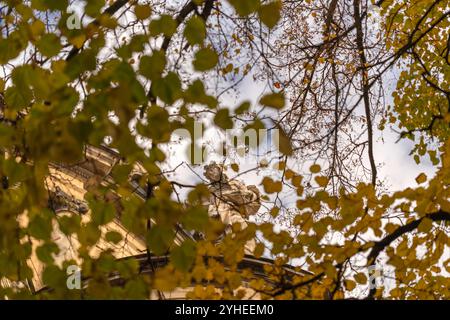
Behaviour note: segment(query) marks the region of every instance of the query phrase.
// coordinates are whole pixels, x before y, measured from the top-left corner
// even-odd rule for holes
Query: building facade
[[[61,164],[53,163],[50,168],[50,174],[46,182],[49,194],[49,206],[57,216],[72,215],[80,215],[82,223],[88,222],[91,218],[91,212],[84,197],[90,185],[96,178],[101,177],[101,183],[106,185],[114,183],[111,174],[114,166],[123,162],[122,156],[107,147],[98,147],[88,146],[85,150],[84,160],[74,164]],[[106,250],[110,250],[116,259],[136,259],[139,263],[143,274],[152,274],[157,268],[164,267],[170,261],[168,256],[151,256],[149,261],[145,240],[142,236],[131,233],[124,226],[118,216],[108,224],[101,226],[102,235],[99,240],[89,253],[93,259]],[[217,167],[206,166],[205,175],[210,180],[213,191],[220,190],[220,197],[229,198],[239,205],[248,205],[248,210],[252,211],[258,210],[259,195],[253,186],[247,189],[244,184],[236,182],[229,183],[224,187],[218,185],[223,179],[222,175],[218,181],[214,181],[214,173]],[[27,286],[33,293],[38,294],[47,289],[42,276],[45,265],[37,258],[36,249],[41,243],[37,240],[32,240],[32,255],[28,262],[34,276],[25,283],[13,283],[5,279],[0,279],[0,285],[4,287]],[[77,254],[79,243],[75,236],[68,236],[61,232],[55,219],[53,225],[52,240],[58,245],[60,252],[55,258],[57,265],[67,260],[79,261]],[[245,220],[238,217],[239,213],[229,205],[222,203],[216,199],[210,199],[209,210],[210,215],[221,217],[224,223],[239,222],[245,225]],[[245,269],[250,268],[256,277],[265,277],[264,266],[273,262],[269,259],[255,258],[251,255],[254,242],[249,242],[246,246],[246,256],[239,264],[238,268]],[[129,184],[134,193],[144,201],[146,193],[135,180],[146,173],[140,165],[135,165],[129,177]],[[191,287],[177,289],[171,292],[152,292],[149,299],[184,299]],[[175,244],[179,244],[188,238],[195,241],[193,235],[179,227],[176,233]],[[118,243],[114,244],[105,240],[104,235],[111,230],[121,234],[122,240]],[[123,285],[123,281],[118,274],[112,274],[109,281],[114,285]],[[247,288],[248,293],[245,298],[258,299],[259,295]],[[288,272],[295,273],[293,269],[288,268]],[[83,285],[89,285],[88,278]],[[26,216],[21,223],[26,224]]]

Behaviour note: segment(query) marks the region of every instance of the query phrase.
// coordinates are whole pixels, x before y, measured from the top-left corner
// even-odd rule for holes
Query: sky
[[[407,187],[417,187],[415,179],[422,172],[426,173],[428,177],[432,177],[435,172],[435,168],[425,156],[418,165],[409,154],[415,145],[412,141],[405,139],[398,139],[400,135],[387,125],[382,132],[375,130],[376,133],[374,149],[375,159],[378,166],[378,178],[383,181],[386,188],[390,191],[395,191],[403,189]],[[238,89],[240,93],[238,101],[249,100],[255,103],[265,89],[265,83],[259,83],[249,76],[239,85]],[[173,151],[176,156],[169,159],[171,167],[177,166],[180,162],[180,157],[187,161],[185,149],[188,142],[179,146],[175,146]],[[196,181],[201,181],[193,172],[185,166],[179,168],[180,174],[175,177],[181,182]],[[206,125],[204,135],[207,141],[214,141],[223,134],[220,129]],[[249,184],[258,184],[262,176],[253,171],[239,177]],[[255,167],[255,161],[243,161],[243,159],[237,159],[240,166],[240,171],[245,171]],[[231,96],[225,96],[223,99],[223,105],[236,105],[237,101]],[[202,170],[201,166],[194,166],[195,171],[201,175]],[[213,155],[212,159],[219,162],[221,158]]]
[[[416,164],[413,158],[409,154],[413,147],[413,143],[405,139],[398,140],[398,135],[388,125],[383,132],[376,131],[375,144],[374,148],[375,159],[378,166],[378,177],[389,191],[394,191],[416,186],[415,178],[422,172],[426,173],[428,177],[433,176],[435,170],[430,161],[424,159],[420,164]],[[240,101],[249,100],[255,105],[259,98],[266,90],[266,83],[256,81],[250,74],[245,79],[236,86],[239,93],[238,98],[230,94],[221,96],[222,105],[230,107],[237,105]],[[178,181],[184,183],[200,182],[203,170],[201,166],[194,166],[190,168],[186,165],[177,168],[177,174],[173,177]],[[186,151],[187,141],[179,145],[171,145],[172,154],[164,168],[168,170],[179,165],[181,161],[187,161]],[[221,130],[206,124],[204,134],[206,142],[209,143],[217,141],[224,133],[219,131]],[[242,175],[241,179],[245,179],[246,183],[258,185],[261,179],[261,174],[252,171],[247,174]],[[240,171],[244,172],[256,166],[254,159],[237,159],[240,166]],[[396,75],[394,71],[390,78],[390,89],[388,85],[386,92],[387,98],[386,104],[390,103],[390,94],[395,86],[395,81]],[[77,11],[81,10],[77,2],[72,7]],[[212,159],[220,162],[222,158],[213,156]],[[268,170],[265,174],[272,174]],[[191,170],[194,169],[195,173]]]

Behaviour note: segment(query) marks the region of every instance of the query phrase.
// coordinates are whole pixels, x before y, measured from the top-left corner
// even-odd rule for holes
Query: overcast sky
[[[375,159],[378,166],[378,179],[384,182],[385,187],[390,191],[395,191],[403,189],[407,187],[417,187],[415,179],[421,172],[425,172],[429,178],[434,175],[435,168],[425,156],[420,164],[416,164],[412,156],[409,155],[414,146],[412,141],[405,139],[398,140],[399,134],[395,132],[388,125],[384,131],[375,130],[376,135],[375,140]],[[227,96],[223,96],[223,104],[227,106],[235,106],[239,101],[250,100],[255,104],[265,89],[265,84],[256,82],[250,75],[238,85],[239,95],[237,102],[234,98]],[[170,157],[169,161],[172,168],[180,163],[180,159],[187,161],[186,152],[187,142],[179,146],[173,146],[172,151],[174,156]],[[186,166],[182,166],[177,171],[176,179],[183,182],[187,183],[201,180]],[[204,128],[204,136],[207,141],[215,141],[223,134],[217,127],[209,127],[206,125]],[[258,184],[262,178],[261,173],[252,171],[238,178],[245,180],[246,184]],[[240,171],[245,171],[255,167],[255,162],[248,159],[237,159],[240,166]],[[202,166],[193,166],[194,169],[200,176],[203,171]],[[213,156],[213,160],[220,161],[221,157]],[[385,94],[390,95],[389,87]],[[230,170],[230,176],[234,176]],[[270,174],[269,170],[264,174]]]

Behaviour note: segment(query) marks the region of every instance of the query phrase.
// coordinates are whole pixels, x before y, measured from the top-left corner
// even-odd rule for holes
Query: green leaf
[[[35,9],[36,10],[44,11],[48,8],[45,5],[43,0],[31,0],[31,8]]]
[[[97,52],[93,50],[84,50],[78,54],[67,63],[65,70],[66,75],[70,77],[68,78],[74,79],[78,78],[83,72],[94,70],[97,66]]]
[[[182,221],[183,225],[185,226],[187,230],[192,230],[201,231],[204,229],[208,222],[208,213],[206,209],[202,207],[192,207],[187,210],[187,211],[185,215],[183,216]]]
[[[87,225],[83,225],[83,226],[78,234],[78,238],[81,244],[83,245],[92,246],[96,244],[99,240],[101,236],[101,232],[97,225],[93,223],[88,223]]]
[[[67,9],[68,5],[68,0],[59,0],[57,1],[53,0],[33,0],[33,6],[41,9],[44,8],[48,9],[53,10],[65,11]]]
[[[48,210],[44,210],[36,215],[31,220],[28,226],[28,230],[29,234],[37,239],[47,240],[50,239],[51,234],[53,229],[51,217],[52,219],[52,213]]]
[[[258,9],[260,5],[260,0],[228,0],[235,9],[237,13],[241,16],[247,16],[252,13],[258,10]]]
[[[169,121],[169,114],[166,109],[159,106],[154,105],[148,108],[147,114],[148,124],[146,125],[142,124],[138,125],[138,132],[143,135],[151,139],[156,143],[161,143],[170,141],[172,130],[171,124]],[[151,148],[151,154],[156,158],[154,159],[159,159],[163,157],[160,150],[156,147]]]
[[[206,36],[206,27],[203,19],[197,16],[193,16],[187,23],[184,32],[184,34],[187,40],[190,45],[201,44],[202,44]]]
[[[205,88],[203,83],[202,81],[197,79],[193,83],[189,85],[188,89],[185,91],[184,98],[186,102],[191,103],[197,103],[206,105],[211,108],[215,108],[218,104],[217,99],[212,96],[206,94]]]
[[[81,224],[81,219],[80,215],[76,214],[74,214],[70,216],[63,216],[58,218],[58,225],[61,231],[66,235],[70,235],[77,232],[80,228]]]
[[[229,114],[229,109],[222,109],[218,110],[214,118],[214,123],[221,128],[225,130],[228,129],[232,129],[233,127],[233,122]]]
[[[36,254],[40,261],[41,261],[47,264],[50,264],[54,262],[53,254],[57,254],[60,251],[58,247],[55,243],[45,243],[37,248],[36,250]]]
[[[127,281],[125,285],[124,297],[127,299],[132,300],[143,300],[147,299],[150,294],[149,291],[149,287],[145,282],[138,278],[136,279],[132,279]]]
[[[145,77],[151,80],[159,79],[164,71],[166,64],[166,58],[164,52],[160,51],[156,51],[150,56],[142,56],[139,67],[139,72]]]
[[[85,13],[90,16],[93,17],[97,16],[100,12],[100,11],[105,5],[105,0],[88,0],[85,7]]]
[[[9,61],[15,58],[27,47],[28,40],[17,30],[11,33],[7,38],[0,38],[0,64],[5,64]]]
[[[142,52],[145,48],[145,46],[148,41],[148,36],[147,36],[143,34],[139,34],[134,36],[133,36],[129,44],[129,48],[131,51],[132,52]]]
[[[266,95],[260,99],[260,104],[276,109],[282,109],[285,105],[285,99],[283,94],[279,93],[274,93]]]
[[[115,182],[119,184],[124,184],[128,182],[129,175],[133,168],[133,166],[129,164],[118,164],[113,168],[112,172],[112,176]]]
[[[190,240],[186,240],[180,246],[176,247],[172,250],[170,255],[172,264],[178,269],[185,272],[189,271],[194,262],[196,254],[196,250],[195,243]]]
[[[173,35],[176,31],[177,27],[177,23],[176,22],[171,16],[167,15],[163,15],[158,19],[152,20],[150,24],[150,33],[152,36],[156,36],[160,34],[162,34],[167,37],[169,37]]]
[[[179,78],[176,73],[170,72],[167,76],[155,82],[152,86],[152,90],[153,94],[159,98],[164,102],[168,104],[172,104],[181,97],[181,83]]]
[[[194,68],[198,71],[206,71],[211,69],[215,67],[218,62],[218,57],[217,53],[213,50],[209,48],[205,48],[200,50],[195,54],[195,59],[193,63]]]
[[[50,57],[57,55],[60,51],[62,47],[62,46],[58,37],[54,34],[44,34],[36,44],[36,46],[41,53],[45,56]]]
[[[89,204],[90,209],[91,207],[91,212],[92,222],[97,225],[104,225],[110,222],[115,218],[116,214],[114,206],[111,204],[98,201],[90,201]]]
[[[289,138],[284,130],[281,126],[277,125],[278,135],[278,139],[279,139],[278,143],[278,147],[280,152],[285,155],[292,155],[293,151],[292,142],[290,138]]]
[[[237,109],[235,110],[235,114],[239,115],[244,113],[248,111],[250,109],[251,105],[251,103],[247,101],[246,101],[242,103],[241,103]]]
[[[67,286],[66,282],[67,280],[67,274],[57,267],[53,265],[48,265],[43,272],[42,277],[44,283],[50,287],[55,288],[66,288]]]
[[[20,90],[22,89],[15,87],[17,86],[12,86],[7,89],[5,93],[5,100],[7,105],[14,110],[18,110],[28,106],[32,98],[32,94],[30,90]]]
[[[165,226],[158,225],[154,225],[146,235],[146,240],[147,244],[152,252],[157,255],[161,255],[166,253],[168,249],[173,242],[174,236],[174,232],[172,228]]]
[[[45,25],[41,20],[37,20],[30,24],[29,26],[32,36],[36,38],[44,34],[45,32]]]
[[[149,18],[152,12],[152,10],[150,6],[148,5],[142,5],[136,4],[134,8],[134,12],[136,16],[139,20],[143,20]]]
[[[112,243],[117,244],[121,241],[122,241],[122,236],[119,232],[113,231],[108,231],[105,236],[105,240]]]
[[[281,9],[282,5],[281,1],[277,0],[261,6],[258,11],[261,20],[267,27],[271,29],[272,28],[277,24],[280,19],[281,15]]]

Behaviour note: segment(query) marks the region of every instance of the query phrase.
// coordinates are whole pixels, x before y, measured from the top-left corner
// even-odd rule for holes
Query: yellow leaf
[[[193,292],[195,295],[195,296],[199,298],[203,298],[205,296],[205,292],[203,287],[199,285],[196,285],[194,288]]]
[[[312,165],[310,168],[310,172],[312,173],[316,173],[320,172],[321,168],[320,165],[316,164]]]
[[[268,3],[261,6],[259,10],[259,15],[261,20],[267,27],[272,28],[277,24],[280,18],[281,9],[282,5],[281,1],[277,0],[278,1],[273,1]]]
[[[426,174],[422,173],[420,174],[415,178],[417,179],[415,179],[418,184],[421,184],[427,181],[427,177]]]
[[[327,177],[321,176],[317,176],[319,177],[315,177],[315,181],[320,185],[318,186],[325,187],[326,187],[328,183],[329,179]]]
[[[35,20],[30,26],[31,31],[33,35],[33,36],[37,36],[42,35],[45,31],[45,25],[42,21],[38,20]]]
[[[70,39],[70,43],[76,47],[76,48],[80,49],[83,45],[86,39],[86,36],[83,34],[81,34],[75,37]]]
[[[271,216],[274,217],[274,218],[278,216],[280,209],[277,207],[273,207],[270,211]]]
[[[338,201],[337,198],[331,196],[331,197],[324,199],[324,201],[328,206],[331,210],[336,210],[338,205]]]
[[[302,176],[296,175],[293,177],[292,178],[292,185],[298,188],[299,187],[301,186],[302,178],[303,180]]]
[[[282,109],[285,105],[285,98],[283,94],[281,93],[271,93],[273,94],[268,94],[262,97],[259,104],[276,109]]]
[[[275,181],[272,179],[268,177],[265,177],[262,182],[265,192],[270,193],[274,193],[281,192],[282,188],[282,184],[281,181]]]
[[[404,240],[397,246],[396,251],[399,256],[404,256],[408,253],[409,247],[408,249],[408,244],[407,240]]]
[[[256,258],[257,258],[261,257],[264,252],[264,248],[265,249],[263,244],[262,243],[258,243],[255,248],[253,253]]]
[[[425,233],[431,230],[432,226],[432,220],[428,218],[423,218],[423,219],[420,223],[418,227],[418,231],[420,232],[424,232]]]
[[[344,283],[346,289],[350,291],[351,291],[356,287],[356,283],[354,281],[350,280],[345,280]]]
[[[355,275],[354,278],[355,279],[357,283],[361,284],[365,284],[367,282],[367,278],[365,274],[363,273],[359,273]]]
[[[285,161],[281,161],[279,162],[274,165],[274,169],[279,170],[285,170],[286,166],[286,162]]]
[[[384,228],[387,233],[391,233],[395,231],[396,230],[398,226],[394,224],[390,223],[387,223]]]
[[[288,178],[288,180],[294,177],[295,173],[295,172],[290,169],[287,169],[285,172],[285,176],[287,180]]]

